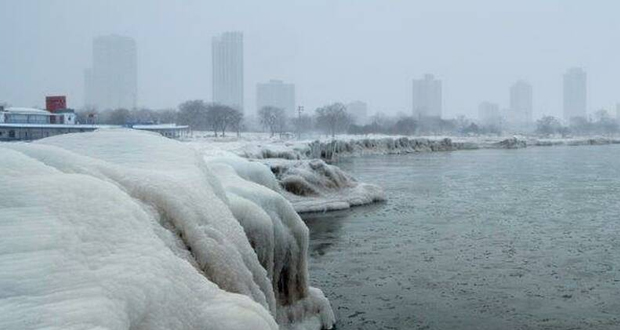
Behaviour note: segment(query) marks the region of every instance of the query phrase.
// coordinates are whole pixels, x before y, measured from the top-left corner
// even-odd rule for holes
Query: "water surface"
[[[321,288],[330,300],[338,319],[337,329],[620,329],[620,145],[602,146],[531,148],[516,150],[480,150],[350,158],[337,164],[361,181],[379,184],[386,190],[388,202],[337,213],[306,215],[304,219],[310,228],[310,271],[313,285]]]

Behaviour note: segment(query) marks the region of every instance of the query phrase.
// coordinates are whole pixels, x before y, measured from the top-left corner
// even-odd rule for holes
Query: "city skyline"
[[[515,80],[525,79],[536,89],[535,118],[545,115],[563,116],[562,75],[568,67],[581,66],[590,74],[588,102],[589,114],[601,108],[613,109],[620,98],[615,91],[615,78],[620,72],[610,40],[619,25],[612,13],[617,6],[581,5],[573,1],[551,1],[543,3],[527,0],[517,4],[501,5],[486,1],[459,2],[447,1],[450,5],[423,3],[356,4],[354,11],[350,6],[330,6],[327,2],[317,1],[312,4],[268,3],[260,5],[245,1],[234,1],[215,7],[206,2],[163,3],[159,6],[149,6],[142,0],[110,6],[109,2],[93,1],[87,4],[70,0],[54,5],[37,0],[0,5],[1,34],[7,42],[0,57],[4,79],[0,83],[0,99],[11,104],[42,106],[40,96],[50,94],[68,94],[70,106],[79,107],[83,98],[83,69],[89,66],[90,41],[93,36],[112,33],[133,37],[140,46],[138,54],[139,107],[171,108],[188,99],[212,100],[211,37],[224,31],[239,30],[245,33],[244,49],[246,54],[244,90],[252,91],[256,83],[275,77],[297,84],[297,101],[309,110],[331,102],[361,99],[368,103],[371,112],[384,111],[390,114],[410,112],[410,80],[430,71],[443,80],[444,98],[443,117],[452,118],[460,114],[475,117],[478,103],[485,98],[504,105],[510,103],[506,91]],[[420,28],[431,24],[435,26],[464,26],[459,30],[440,28],[430,31]],[[326,8],[332,9],[319,26],[313,18]],[[256,105],[255,94],[245,92],[244,105]],[[168,12],[170,24],[164,27],[155,17]],[[356,22],[358,17],[367,19],[367,25],[339,24],[343,21]],[[15,19],[21,15],[33,18],[29,24]],[[418,41],[411,45],[402,42],[404,36]],[[402,20],[398,18],[413,15],[417,20]],[[472,15],[480,19],[471,22],[465,18]],[[291,15],[279,16],[280,10],[286,10]],[[32,21],[44,28],[32,29]],[[378,54],[390,54],[387,62]],[[257,15],[265,18],[260,20],[248,19]],[[476,34],[476,41],[466,37]],[[60,21],[57,17],[72,17]]]

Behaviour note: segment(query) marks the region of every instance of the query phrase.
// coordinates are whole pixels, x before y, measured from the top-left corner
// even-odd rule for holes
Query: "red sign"
[[[66,97],[64,96],[50,96],[46,97],[46,110],[52,112],[63,109],[66,109]]]

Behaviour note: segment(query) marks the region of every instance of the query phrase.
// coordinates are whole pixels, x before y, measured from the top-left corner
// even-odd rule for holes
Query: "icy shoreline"
[[[0,311],[0,329],[76,328],[131,329],[330,329],[335,321],[329,302],[320,290],[310,287],[307,265],[308,229],[288,201],[272,188],[279,185],[267,167],[238,157],[206,158],[184,144],[155,134],[125,130],[103,130],[92,133],[68,134],[32,142],[0,144],[0,186],[9,188],[0,191]]]
[[[204,154],[236,155],[268,166],[276,177],[281,188],[281,194],[288,199],[298,213],[334,211],[385,200],[385,194],[379,186],[359,182],[336,166],[325,162],[336,162],[339,158],[375,154],[400,154],[481,149],[515,149],[536,146],[579,145],[591,145],[620,143],[620,139],[600,138],[556,139],[541,139],[521,137],[454,138],[446,137],[402,137],[374,136],[370,137],[350,136],[339,137],[335,140],[326,139],[294,141],[284,141],[255,136],[248,139],[229,138],[228,140],[204,138],[195,139],[187,143]]]

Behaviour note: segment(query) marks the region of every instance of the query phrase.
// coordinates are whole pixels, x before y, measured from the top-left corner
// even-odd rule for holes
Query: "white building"
[[[266,106],[271,106],[283,109],[290,118],[296,116],[295,86],[294,84],[286,83],[280,80],[270,80],[269,82],[257,84],[256,93],[257,111]]]
[[[563,109],[564,119],[568,124],[572,118],[578,117],[587,118],[587,76],[585,71],[580,68],[571,68],[564,74],[563,81]]]
[[[27,140],[31,140],[67,133],[94,130],[95,128],[86,127],[81,125],[76,125],[76,115],[73,110],[67,109],[58,110],[53,112],[45,110],[32,108],[18,107],[10,107],[6,108],[0,107],[0,141]]]
[[[478,108],[478,114],[479,122],[480,126],[486,127],[501,128],[502,124],[502,117],[500,112],[500,108],[498,104],[484,101],[480,104]]]
[[[85,106],[93,106],[101,110],[108,109],[116,109],[120,108],[131,109],[136,107],[137,99],[137,50],[135,40],[129,37],[113,35],[94,37],[93,44],[93,53],[92,68],[84,71],[84,84]]]
[[[507,118],[510,123],[518,126],[531,125],[533,121],[532,112],[533,114],[533,91],[532,87],[528,82],[522,81],[518,81],[510,87],[510,107],[508,110],[509,117]]]
[[[243,54],[243,36],[242,32],[226,32],[212,39],[212,81],[213,101],[220,104],[227,105],[242,111],[244,107],[243,101],[244,95],[244,77]]]
[[[104,127],[109,128],[121,128],[120,126],[116,126],[84,124],[77,124],[76,119],[76,115],[72,109],[61,109],[51,112],[46,110],[30,108],[14,107],[5,108],[0,106],[0,141],[27,141],[39,139],[62,134],[86,132],[90,132]],[[181,138],[186,136],[189,132],[189,126],[178,126],[174,124],[168,125],[133,125],[132,129],[156,132],[166,137],[173,138]]]
[[[361,125],[365,125],[368,121],[368,107],[366,103],[362,101],[353,101],[346,105],[347,112],[353,119],[356,124]]]
[[[59,124],[72,125],[76,124],[76,115],[73,110],[67,109],[51,112],[41,109],[18,107],[9,107],[7,108],[0,108],[0,123],[11,124]]]
[[[414,118],[433,117],[442,118],[442,84],[441,80],[437,80],[432,74],[427,74],[421,79],[413,79],[412,98],[412,109]]]

